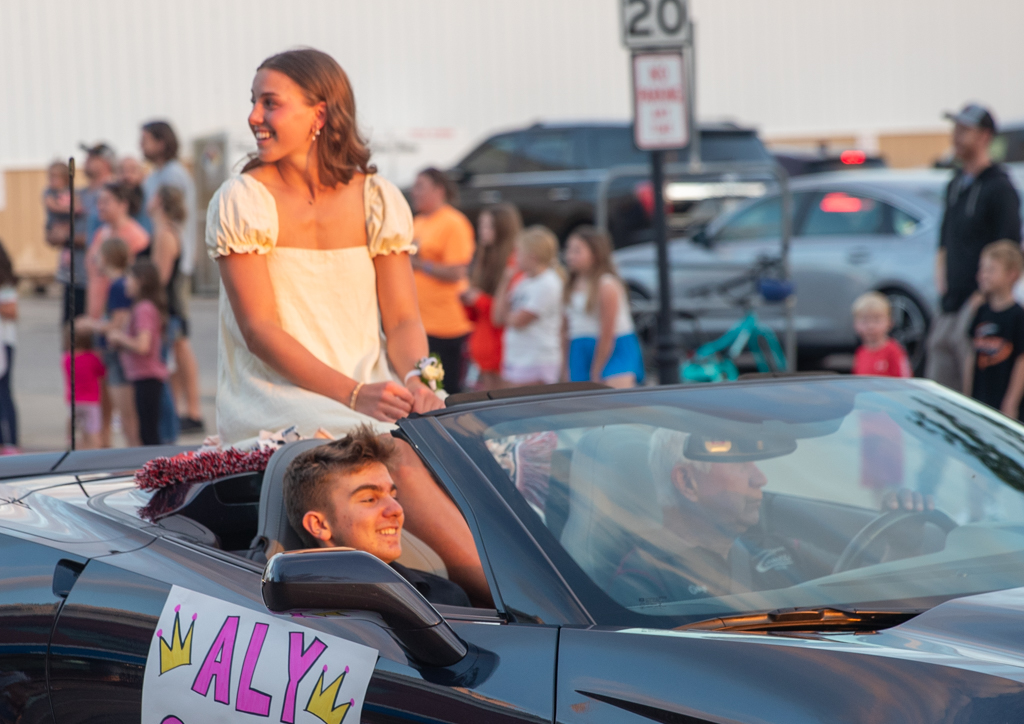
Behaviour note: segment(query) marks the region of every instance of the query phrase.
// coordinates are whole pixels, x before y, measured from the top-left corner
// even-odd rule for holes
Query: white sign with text
[[[634,53],[633,60],[634,124],[635,143],[641,150],[660,150],[681,148],[687,146],[690,138],[687,78],[682,54],[672,52]]]
[[[678,48],[690,42],[692,30],[689,16],[687,0],[620,0],[620,13],[623,43],[627,48],[634,49],[674,47]]]
[[[377,650],[173,585],[165,603],[149,652],[143,680],[142,724],[200,724],[265,721],[292,724],[359,724],[364,697],[378,657]]]

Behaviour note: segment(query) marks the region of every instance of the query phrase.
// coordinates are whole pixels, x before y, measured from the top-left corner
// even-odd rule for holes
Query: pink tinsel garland
[[[159,457],[148,462],[134,476],[135,485],[144,490],[156,490],[183,483],[191,483],[208,481],[235,474],[265,470],[270,458],[277,449],[271,448],[248,451],[242,451],[232,448],[221,450],[214,450],[199,452],[187,452],[171,457]]]

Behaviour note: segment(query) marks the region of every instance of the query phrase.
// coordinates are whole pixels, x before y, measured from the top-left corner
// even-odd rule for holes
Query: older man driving
[[[661,428],[652,435],[649,451],[649,463],[663,517],[663,534],[643,541],[624,557],[611,584],[611,596],[624,605],[641,606],[741,592],[785,587],[806,579],[801,573],[799,546],[755,530],[760,520],[762,492],[767,480],[753,460],[775,456],[767,451],[763,441],[691,439],[690,434]],[[687,449],[696,450],[705,454],[696,459],[686,457]],[[729,461],[715,462],[707,460],[718,455]]]
[[[362,425],[344,438],[304,451],[290,463],[284,477],[284,501],[289,523],[309,547],[347,547],[371,553],[389,565],[413,585],[431,603],[464,606],[471,605],[467,595],[458,585],[438,576],[408,568],[396,562],[402,552],[401,535],[404,523],[404,511],[398,500],[398,491],[388,468],[396,454],[392,444],[369,428]]]

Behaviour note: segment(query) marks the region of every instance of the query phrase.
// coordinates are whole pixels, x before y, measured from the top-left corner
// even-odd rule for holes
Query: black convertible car
[[[0,461],[0,721],[33,723],[270,721],[297,724],[373,722],[753,722],[994,723],[1024,721],[1024,427],[960,395],[923,381],[821,376],[747,380],[726,385],[618,390],[511,391],[453,399],[444,411],[402,420],[400,430],[463,512],[478,545],[495,605],[488,609],[432,606],[390,568],[368,554],[342,549],[304,551],[282,515],[281,477],[289,459],[316,441],[295,442],[275,452],[265,470],[183,486],[153,514],[153,495],[133,484],[134,471],[159,449],[23,456]],[[410,537],[402,563],[445,576],[444,561]]]

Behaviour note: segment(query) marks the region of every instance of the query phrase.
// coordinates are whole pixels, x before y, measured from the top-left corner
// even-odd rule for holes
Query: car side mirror
[[[305,613],[364,612],[378,615],[380,624],[390,632],[414,660],[429,666],[448,667],[460,661],[468,654],[468,647],[415,587],[381,560],[365,552],[341,548],[292,551],[274,555],[267,564],[262,578],[262,595],[266,608],[275,613]]]
[[[710,249],[713,244],[713,240],[707,232],[705,227],[695,233],[692,238],[693,243]]]

